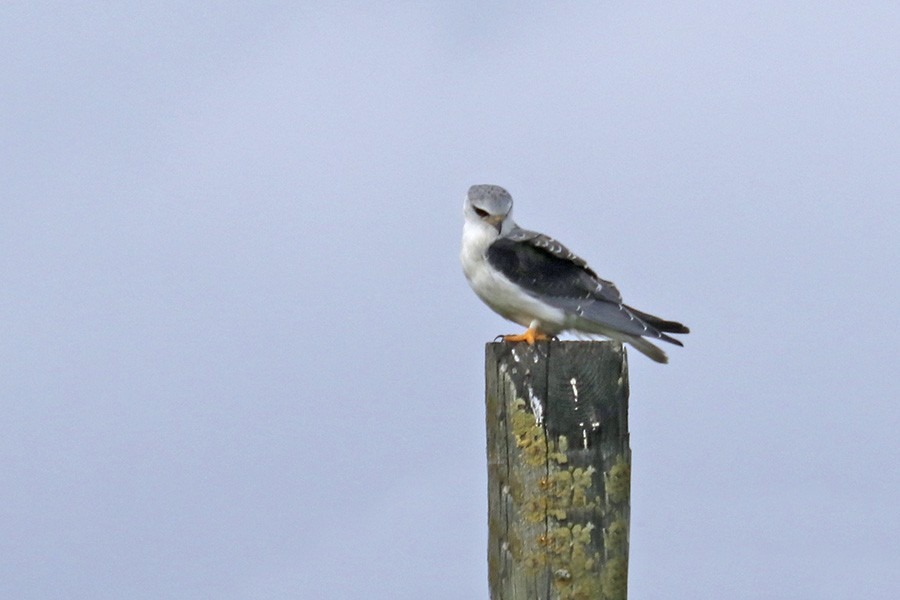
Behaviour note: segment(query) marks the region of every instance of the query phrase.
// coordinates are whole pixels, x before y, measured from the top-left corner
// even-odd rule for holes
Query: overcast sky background
[[[900,391],[898,384],[900,175],[900,6],[891,2],[760,2],[522,4],[498,2],[282,5],[278,3],[2,3],[0,29],[0,597],[20,599],[487,599],[483,343],[516,329],[477,301],[457,265],[463,195],[471,183],[498,183],[512,192],[519,224],[559,237],[640,308],[690,325],[685,349],[671,348],[668,367],[630,353],[633,475],[630,594],[635,599],[895,599],[900,593]]]

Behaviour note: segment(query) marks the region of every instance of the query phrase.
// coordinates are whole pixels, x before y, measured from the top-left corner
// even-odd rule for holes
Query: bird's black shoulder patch
[[[491,266],[499,271],[512,282],[530,293],[539,295],[572,298],[590,298],[597,290],[597,283],[585,267],[533,245],[527,241],[517,241],[507,238],[499,238],[487,249],[487,259]]]

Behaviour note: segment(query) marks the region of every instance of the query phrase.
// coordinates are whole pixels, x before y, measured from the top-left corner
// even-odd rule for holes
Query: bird
[[[512,218],[513,200],[508,191],[498,185],[474,185],[469,188],[464,204],[464,223],[460,258],[464,274],[474,292],[494,311],[505,318],[526,328],[525,333],[500,336],[507,342],[525,342],[531,345],[552,338],[565,331],[608,338],[619,343],[627,343],[657,363],[668,363],[667,354],[648,339],[665,341],[680,346],[684,344],[667,334],[688,334],[689,328],[677,322],[662,319],[624,304],[620,292],[612,282],[599,277],[584,260],[558,241],[544,234],[520,228]]]

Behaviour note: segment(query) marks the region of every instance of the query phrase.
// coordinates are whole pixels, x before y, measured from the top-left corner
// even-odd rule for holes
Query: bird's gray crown
[[[496,185],[483,184],[479,185],[474,185],[469,188],[467,196],[469,203],[488,212],[493,215],[506,214],[511,210],[512,204],[512,199],[510,194],[503,188]]]

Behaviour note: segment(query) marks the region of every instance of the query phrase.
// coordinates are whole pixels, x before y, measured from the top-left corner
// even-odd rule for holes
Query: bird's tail
[[[634,347],[635,349],[656,362],[664,364],[668,363],[667,355],[661,349],[644,338],[639,336],[622,336],[624,340]]]
[[[599,322],[583,318],[580,318],[576,323],[576,329],[590,334],[601,335],[621,343],[629,343],[637,350],[651,359],[659,363],[668,363],[667,355],[658,347],[640,335],[629,334],[609,327]],[[678,341],[662,333],[659,338],[680,345],[682,344]]]
[[[662,332],[680,334],[686,334],[690,332],[689,328],[678,322],[665,320],[655,316],[635,309],[629,306],[625,307],[644,322]]]

